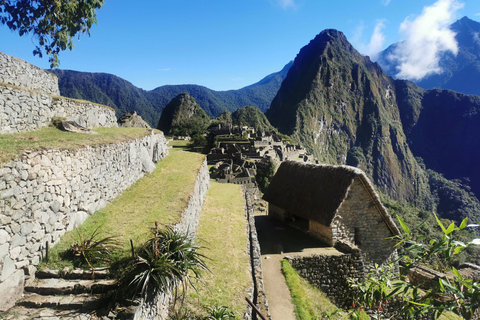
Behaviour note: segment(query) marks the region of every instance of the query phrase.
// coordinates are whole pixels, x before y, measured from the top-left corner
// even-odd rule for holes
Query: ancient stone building
[[[381,202],[371,183],[363,171],[354,167],[346,166],[318,165],[294,161],[286,161],[282,163],[264,195],[264,199],[269,202],[269,214],[284,221],[290,222],[331,246],[341,243],[346,244],[351,247],[360,249],[365,255],[367,261],[380,264],[389,260],[395,252],[394,247],[395,241],[388,238],[399,234],[399,230]]]

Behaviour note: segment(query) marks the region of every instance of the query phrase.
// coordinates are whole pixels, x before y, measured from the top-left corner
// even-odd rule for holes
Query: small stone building
[[[331,246],[341,243],[356,247],[364,253],[367,261],[380,264],[390,260],[396,253],[394,247],[396,241],[388,238],[400,234],[399,230],[381,202],[370,181],[363,171],[355,167],[311,164],[295,161],[285,161],[281,165],[271,182],[263,197],[269,204],[269,215],[293,224],[302,229]]]

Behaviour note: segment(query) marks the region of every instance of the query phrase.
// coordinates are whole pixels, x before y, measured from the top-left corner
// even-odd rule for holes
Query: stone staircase
[[[72,270],[64,269],[66,270],[45,270],[36,272],[36,279],[24,288],[24,296],[17,303],[15,307],[0,315],[0,319],[11,320],[41,319],[58,320],[85,320],[108,319],[118,318],[116,314],[108,311],[110,299],[115,293],[117,286],[117,281],[108,279],[108,270],[104,269],[95,269],[93,278],[91,270],[86,271],[78,269]]]

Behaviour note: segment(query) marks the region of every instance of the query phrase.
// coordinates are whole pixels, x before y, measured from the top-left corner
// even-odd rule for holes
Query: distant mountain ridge
[[[450,29],[456,33],[455,39],[457,40],[459,50],[456,56],[450,52],[445,53],[440,57],[439,65],[443,71],[442,73],[430,75],[418,81],[413,81],[422,88],[428,89],[437,88],[448,89],[467,94],[471,94],[480,95],[480,23],[465,16],[451,25]],[[393,53],[400,43],[395,43],[380,53],[378,62],[387,74],[394,76],[397,72],[398,65],[388,59],[388,56]]]
[[[425,90],[408,81],[395,80],[384,73],[380,66],[357,52],[342,33],[336,30],[324,30],[307,45],[301,49],[266,114],[271,123],[284,133],[290,134],[318,158],[320,163],[353,165],[365,171],[382,193],[395,200],[412,203],[420,208],[438,211],[443,217],[458,220],[466,216],[479,221],[480,203],[466,183],[469,178],[473,190],[480,196],[480,169],[472,163],[480,160],[477,153],[480,148],[480,98],[446,90]],[[467,170],[457,169],[466,163],[470,164]],[[451,179],[459,179],[451,181],[431,169],[435,169]],[[455,156],[465,158],[456,162],[451,161]],[[436,138],[439,129],[446,133]],[[439,112],[434,118],[430,115]],[[449,169],[453,164],[456,170]],[[477,148],[469,153],[470,148]]]
[[[58,76],[60,91],[62,96],[86,100],[106,105],[115,108],[118,116],[126,112],[136,112],[153,127],[156,127],[163,109],[174,97],[183,92],[188,92],[209,116],[218,116],[224,109],[232,112],[244,106],[255,106],[264,112],[269,107],[271,102],[293,62],[289,62],[281,71],[268,75],[258,82],[238,90],[216,91],[197,85],[165,85],[149,91],[138,88],[131,83],[115,75],[104,73],[91,73],[56,69],[50,71]]]

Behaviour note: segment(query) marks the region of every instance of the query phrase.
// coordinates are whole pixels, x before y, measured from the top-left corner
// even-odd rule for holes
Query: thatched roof
[[[329,227],[335,215],[348,194],[349,189],[355,178],[360,179],[385,222],[394,235],[400,234],[399,230],[382,204],[370,181],[363,171],[357,168],[349,166],[317,165],[295,161],[283,161],[277,171],[263,197],[268,202],[306,219],[316,221]]]

